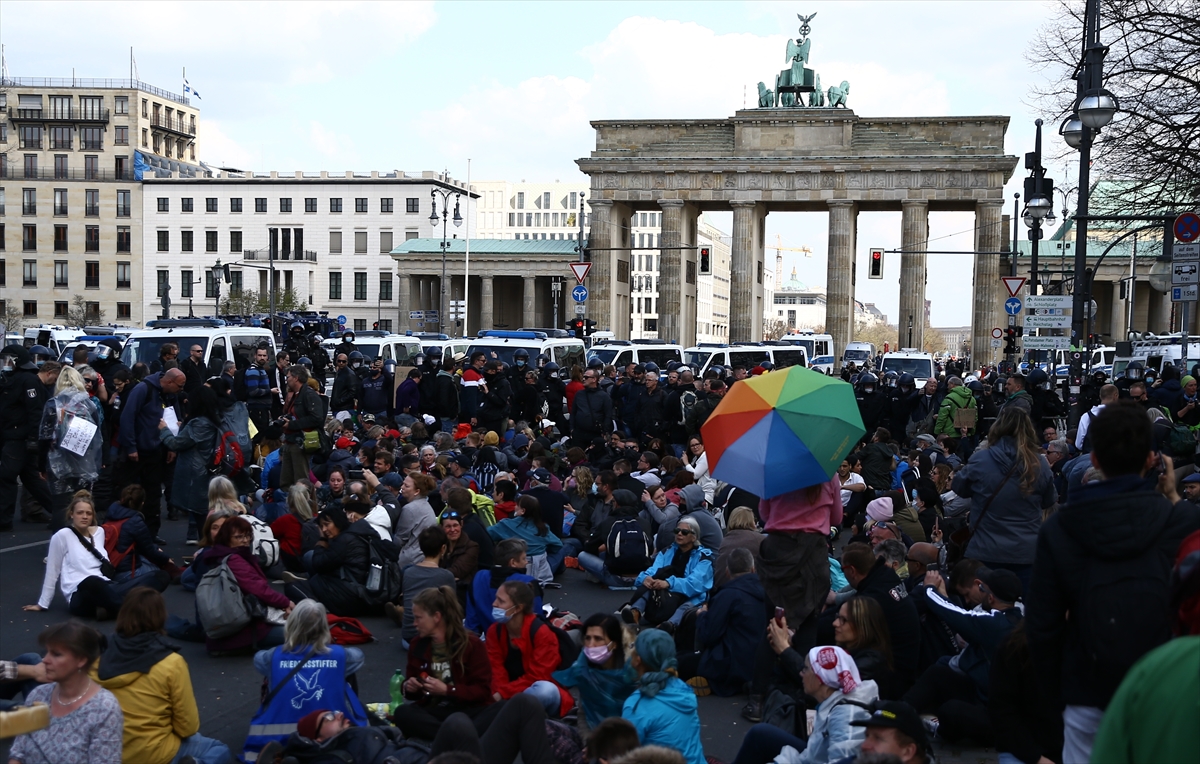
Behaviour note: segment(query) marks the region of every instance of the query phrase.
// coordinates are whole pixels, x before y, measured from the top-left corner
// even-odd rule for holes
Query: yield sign
[[[1022,289],[1026,282],[1026,277],[1002,277],[1002,281],[1011,297],[1016,297],[1020,290]]]
[[[578,283],[582,284],[589,272],[592,265],[592,262],[571,262],[569,266],[576,278]]]

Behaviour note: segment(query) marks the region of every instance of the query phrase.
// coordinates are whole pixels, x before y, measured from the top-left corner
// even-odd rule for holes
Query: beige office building
[[[69,312],[83,311],[88,321],[140,326],[143,321],[141,177],[168,172],[189,175],[198,173],[196,140],[200,110],[186,98],[135,80],[8,78],[0,80],[0,299],[0,316],[11,316],[26,325],[65,323]]]

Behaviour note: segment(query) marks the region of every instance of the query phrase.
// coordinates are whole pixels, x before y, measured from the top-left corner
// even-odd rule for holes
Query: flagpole
[[[471,173],[471,159],[468,157],[467,180],[467,193],[468,209],[466,239],[466,250],[464,266],[463,332],[463,337],[470,336],[469,331],[469,263],[471,236],[471,223],[473,217],[470,210],[470,199],[471,187],[470,183]]]

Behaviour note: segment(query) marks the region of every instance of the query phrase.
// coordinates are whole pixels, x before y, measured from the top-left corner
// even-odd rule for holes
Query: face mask
[[[864,388],[864,392],[870,394],[874,392],[874,387],[869,386]]]
[[[521,359],[517,359],[515,362],[518,367],[522,367],[525,365],[525,361]]]
[[[40,369],[45,363],[46,359],[40,357],[35,360],[35,366]]]
[[[611,656],[613,652],[611,645],[607,645],[596,647],[584,647],[583,651],[587,659],[592,663],[601,664],[605,663]]]
[[[492,618],[495,623],[502,624],[507,623],[510,619],[506,609],[496,607],[492,607]]]
[[[15,368],[14,360],[12,356],[3,356],[0,360],[0,373],[11,373]]]
[[[558,379],[559,377],[559,373],[557,372],[550,372],[549,376],[550,376],[551,379]]]
[[[591,493],[594,494],[598,494],[598,485],[594,482],[591,488]]]
[[[96,360],[106,360],[109,356],[111,352],[111,348],[105,345],[101,345],[97,347],[96,356]]]

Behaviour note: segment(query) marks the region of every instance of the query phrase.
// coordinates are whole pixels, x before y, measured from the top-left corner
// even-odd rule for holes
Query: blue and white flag
[[[202,98],[198,94],[191,86],[187,79],[184,79],[184,96],[186,97],[189,95],[193,96],[198,99]]]

